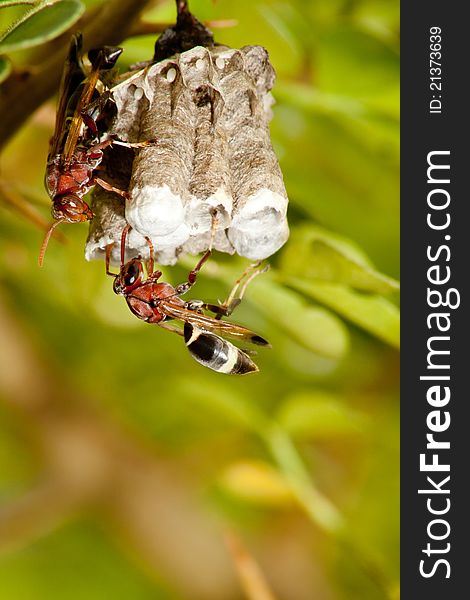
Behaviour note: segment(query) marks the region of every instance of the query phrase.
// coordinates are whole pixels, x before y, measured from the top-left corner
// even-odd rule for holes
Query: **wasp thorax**
[[[54,198],[52,209],[52,215],[55,220],[59,221],[63,221],[71,223],[78,223],[87,221],[93,219],[93,213],[87,203],[78,196],[73,194],[69,194]]]

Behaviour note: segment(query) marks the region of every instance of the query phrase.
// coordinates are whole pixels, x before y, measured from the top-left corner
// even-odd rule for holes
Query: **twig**
[[[239,579],[242,588],[248,600],[276,600],[264,575],[255,559],[250,553],[242,541],[233,531],[227,530],[225,534],[226,543],[232,557]]]
[[[74,510],[77,506],[77,500],[70,496],[60,483],[50,482],[28,491],[24,496],[5,507],[0,507],[0,554],[17,549],[49,533],[63,522]]]

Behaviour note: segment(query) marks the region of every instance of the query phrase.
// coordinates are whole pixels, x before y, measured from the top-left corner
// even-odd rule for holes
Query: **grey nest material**
[[[129,190],[130,198],[127,202],[115,194],[95,188],[92,206],[95,216],[91,223],[86,248],[86,259],[102,258],[106,245],[115,242],[112,259],[118,263],[121,231],[128,222],[132,227],[128,240],[128,255],[148,257],[149,249],[144,236],[151,238],[159,264],[174,264],[183,253],[196,254],[208,249],[211,233],[212,214],[216,209],[217,227],[213,248],[255,260],[267,258],[284,244],[289,234],[286,216],[288,200],[279,165],[270,141],[269,124],[273,99],[270,92],[276,77],[265,49],[259,46],[247,46],[239,50],[221,46],[209,49],[200,46],[157,63],[131,75],[112,90],[118,111],[111,131],[121,140],[130,142],[153,141],[150,145],[137,150],[122,149],[115,146],[110,150],[105,164],[107,177],[118,188]]]

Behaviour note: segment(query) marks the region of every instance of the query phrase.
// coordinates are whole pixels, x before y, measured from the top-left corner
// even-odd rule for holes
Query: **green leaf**
[[[347,331],[339,319],[329,311],[321,307],[313,307],[308,305],[301,296],[290,290],[283,288],[269,273],[259,278],[250,288],[250,301],[254,302],[263,313],[294,340],[306,348],[324,357],[335,359],[339,359],[347,352],[349,341]]]
[[[216,379],[212,381],[206,381],[203,387],[196,381],[184,378],[175,387],[175,392],[178,396],[187,398],[188,403],[210,414],[211,412],[221,417],[233,426],[249,431],[260,432],[266,428],[266,418],[262,412],[255,404],[249,402],[247,398],[234,389],[230,390],[224,385],[224,382]]]
[[[65,31],[75,23],[83,13],[85,9],[84,5],[78,0],[60,0],[52,4],[48,2],[41,2],[29,10],[17,21],[10,26],[0,37],[0,49],[2,53],[10,52],[31,47],[53,39]]]
[[[280,408],[277,419],[283,429],[296,438],[318,439],[327,437],[354,434],[364,431],[367,423],[365,417],[359,413],[351,409],[335,395],[321,391],[297,393],[289,398]]]
[[[316,74],[319,87],[325,91],[350,96],[369,97],[386,89],[396,86],[399,72],[399,56],[394,48],[378,39],[346,22],[341,23],[338,21],[334,26],[323,32],[321,40],[321,46],[316,65]],[[355,76],[351,77],[353,71]]]
[[[364,294],[347,288],[341,285],[323,282],[306,281],[296,278],[288,278],[287,281],[289,285],[331,308],[365,330],[393,346],[399,349],[400,341],[400,319],[399,310],[393,303],[378,295]]]
[[[294,497],[292,492],[284,477],[273,466],[266,462],[259,460],[252,459],[250,460],[239,460],[232,463],[225,468],[220,478],[220,483],[225,490],[245,501],[259,504],[267,506],[289,506],[293,504]]]
[[[315,226],[307,226],[293,231],[289,243],[282,254],[281,267],[284,272],[290,276],[306,278],[338,283],[363,291],[385,294],[398,290],[399,286],[398,282],[374,270],[362,252],[348,240]]]
[[[0,57],[0,83],[6,79],[9,75],[11,71],[11,64],[9,60],[5,57]]]
[[[264,439],[290,488],[300,504],[312,520],[322,529],[330,533],[339,531],[344,525],[343,517],[334,504],[324,495],[320,492],[312,481],[311,477],[291,439],[281,427],[276,425],[264,433]]]
[[[293,31],[288,18],[294,16],[296,11],[293,7],[284,4],[281,11],[281,6],[270,7],[265,4],[258,8],[258,10],[262,17],[268,22],[279,38],[283,40],[287,45],[295,58],[301,59],[302,53],[302,49],[299,43],[299,40]]]

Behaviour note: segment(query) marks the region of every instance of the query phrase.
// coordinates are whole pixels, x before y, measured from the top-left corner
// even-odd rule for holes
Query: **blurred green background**
[[[86,263],[82,255],[87,226],[62,227],[67,244],[51,241],[43,270],[36,266],[43,231],[37,222],[49,222],[50,201],[43,187],[43,176],[55,112],[55,97],[31,115],[2,153],[0,179],[0,333],[0,598],[11,600],[159,599],[352,600],[397,599],[399,594],[398,371],[399,165],[399,6],[397,0],[191,0],[190,9],[203,21],[237,20],[228,27],[213,27],[217,41],[235,47],[256,43],[268,48],[277,76],[272,136],[290,199],[291,240],[270,261],[272,270],[253,281],[233,319],[264,335],[274,347],[257,355],[260,373],[242,378],[219,375],[195,363],[179,337],[137,320],[113,290],[102,263]],[[224,298],[248,261],[216,253],[201,274],[192,296],[212,301]],[[122,67],[152,56],[155,33],[125,40]],[[150,2],[143,18],[152,24],[174,21],[174,2]],[[180,283],[195,260],[187,257],[179,266],[164,269],[165,281]],[[27,65],[32,50],[8,53],[15,69]],[[0,31],[22,10],[16,8],[0,10]],[[85,2],[88,11],[107,2]]]

